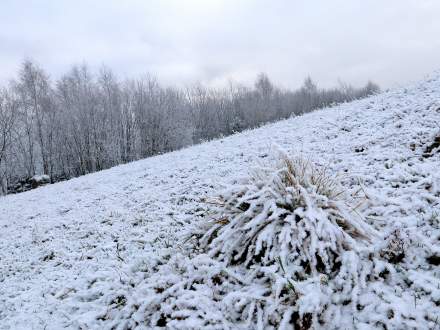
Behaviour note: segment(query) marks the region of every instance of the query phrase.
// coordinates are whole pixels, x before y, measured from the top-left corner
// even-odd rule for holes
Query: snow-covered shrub
[[[273,167],[263,167],[255,170],[247,182],[233,187],[222,195],[218,201],[213,221],[209,224],[205,234],[199,240],[200,246],[212,257],[229,265],[242,265],[249,267],[253,265],[266,266],[281,264],[294,279],[302,279],[319,274],[329,275],[338,270],[341,256],[344,251],[356,250],[356,247],[367,243],[374,235],[374,231],[357,215],[353,213],[348,199],[341,186],[326,171],[301,158],[290,159],[283,154]]]
[[[336,303],[348,305],[356,292],[362,268],[359,259],[359,254],[375,235],[374,230],[355,214],[349,198],[335,178],[329,175],[324,168],[317,167],[310,162],[300,158],[290,158],[282,153],[279,158],[255,170],[248,180],[231,188],[220,196],[215,203],[213,220],[202,227],[202,234],[198,241],[200,249],[211,257],[222,262],[229,267],[240,267],[247,269],[252,283],[266,283],[265,301],[273,300],[262,308],[262,319],[270,324],[278,325],[285,317],[280,312],[290,310],[286,306],[292,307],[291,314],[299,313],[297,325],[317,323],[332,302],[328,299],[337,299]],[[273,317],[276,312],[280,313],[278,319]]]

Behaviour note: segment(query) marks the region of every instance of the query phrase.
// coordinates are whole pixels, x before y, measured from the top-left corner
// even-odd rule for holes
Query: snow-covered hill
[[[405,257],[397,263],[376,264],[375,284],[357,298],[360,302],[350,317],[340,315],[332,321],[348,328],[356,326],[363,329],[388,327],[440,328],[440,153],[434,140],[440,135],[440,78],[436,77],[408,87],[336,107],[322,110],[215,141],[103,171],[21,194],[0,198],[0,329],[109,329],[148,328],[152,325],[143,312],[149,308],[145,303],[151,296],[148,286],[152,280],[157,281],[157,272],[164,255],[183,253],[182,238],[188,229],[202,219],[201,215],[207,208],[204,197],[214,196],[233,181],[248,174],[249,169],[258,161],[266,157],[277,144],[291,155],[300,155],[338,175],[347,190],[363,188],[370,202],[362,210],[364,218],[381,233],[377,249],[399,229],[405,251]],[[212,318],[222,318],[224,311],[212,301]],[[225,321],[219,328],[234,325]],[[209,300],[199,304],[209,305]]]

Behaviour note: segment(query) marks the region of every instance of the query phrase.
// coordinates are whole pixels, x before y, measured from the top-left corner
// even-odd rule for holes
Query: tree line
[[[330,89],[320,89],[309,77],[297,91],[276,87],[265,74],[259,74],[253,87],[232,83],[222,88],[208,88],[200,84],[184,88],[174,88],[162,86],[155,77],[146,75],[136,79],[120,80],[108,67],[103,67],[95,74],[85,65],[75,66],[55,81],[35,62],[26,59],[22,64],[16,78],[0,89],[0,194],[20,191],[20,183],[38,174],[47,174],[52,183],[158,154],[175,150],[204,141],[233,134],[266,123],[301,114],[319,108],[364,97],[377,92],[380,88],[370,81],[363,88],[355,88],[346,84]]]

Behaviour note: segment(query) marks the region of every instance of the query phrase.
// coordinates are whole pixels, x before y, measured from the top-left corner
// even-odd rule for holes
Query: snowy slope
[[[154,272],[163,255],[183,248],[178,243],[187,229],[199,219],[196,215],[207,208],[202,197],[212,196],[235,179],[246,176],[250,167],[259,159],[265,158],[275,143],[291,154],[304,156],[340,175],[342,182],[349,190],[360,182],[373,202],[365,211],[366,218],[385,236],[397,228],[404,228],[409,236],[410,251],[406,256],[403,267],[411,285],[398,299],[386,303],[402,313],[390,316],[387,307],[364,309],[358,321],[379,328],[383,317],[391,318],[395,328],[402,328],[402,324],[422,328],[440,327],[440,267],[434,257],[440,255],[440,153],[434,149],[430,158],[422,156],[440,130],[440,78],[436,77],[412,86],[333,108],[326,109],[190,148],[140,161],[24,193],[0,198],[0,329],[109,329],[115,324],[123,328],[133,316],[124,306],[141,306],[147,292],[142,289]],[[394,290],[395,281],[384,282],[377,290]],[[148,322],[136,315],[140,327],[149,328]]]

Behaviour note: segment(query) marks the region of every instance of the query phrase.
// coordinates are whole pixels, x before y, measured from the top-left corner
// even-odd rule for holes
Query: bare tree
[[[86,65],[75,66],[53,84],[44,70],[30,60],[23,62],[18,78],[8,90],[3,89],[0,94],[0,177],[3,194],[7,191],[7,180],[14,184],[39,173],[49,174],[53,182],[111,167],[115,165],[177,149],[202,141],[228,135],[269,122],[310,111],[317,108],[366,96],[379,90],[378,86],[371,82],[361,89],[341,83],[339,87],[331,89],[319,89],[309,76],[298,90],[283,90],[275,86],[264,72],[258,75],[253,87],[230,83],[226,88],[209,88],[198,84],[184,90],[162,87],[156,78],[147,75],[137,79],[120,82],[109,68],[103,66],[95,76]]]
[[[47,174],[51,174],[52,165],[51,160],[53,149],[53,139],[54,119],[55,111],[52,98],[52,92],[49,79],[43,70],[27,59],[22,65],[19,76],[19,80],[16,86],[20,101],[20,105],[27,141],[27,151],[30,165],[29,168],[29,175],[35,174],[35,162],[36,152],[35,141],[38,146],[39,155],[42,162],[42,171]]]
[[[5,89],[1,89],[0,92],[0,189],[0,194],[6,194],[8,191],[8,175],[7,170],[8,168],[6,163],[7,161],[7,154],[10,150],[10,146],[12,139],[12,134],[15,123],[17,118],[18,110],[18,103],[10,93]]]

